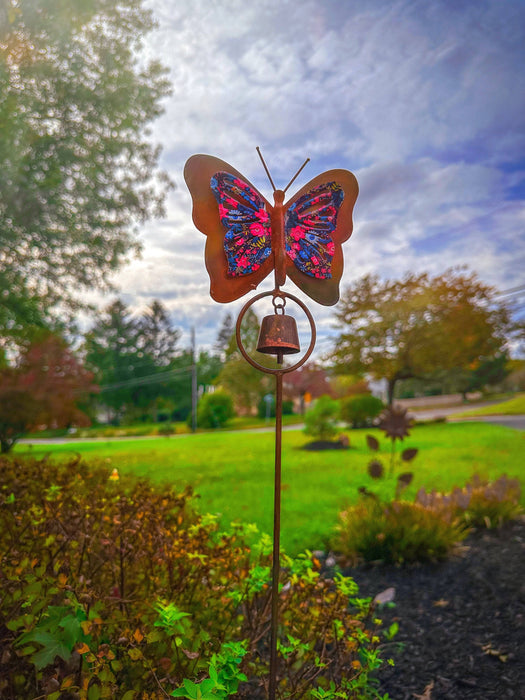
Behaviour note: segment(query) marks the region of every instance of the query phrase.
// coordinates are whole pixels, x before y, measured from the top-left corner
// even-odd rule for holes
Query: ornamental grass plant
[[[447,493],[420,489],[413,502],[395,498],[389,502],[384,502],[369,490],[363,488],[360,502],[340,513],[333,546],[352,561],[379,561],[396,564],[433,561],[446,558],[468,534],[471,528],[493,528],[520,516],[523,510],[520,504],[521,488],[518,479],[511,479],[504,475],[491,482],[474,475],[463,488],[456,487]]]
[[[434,561],[446,558],[468,533],[468,527],[455,514],[451,507],[432,507],[406,501],[394,500],[388,503],[384,503],[368,492],[358,504],[343,511],[340,515],[333,547],[354,563],[361,561],[395,564]]]

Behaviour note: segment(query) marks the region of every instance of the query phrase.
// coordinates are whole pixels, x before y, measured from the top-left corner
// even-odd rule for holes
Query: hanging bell
[[[280,358],[284,355],[297,353],[300,352],[300,348],[296,323],[295,319],[291,316],[284,314],[273,313],[275,314],[264,317],[261,324],[258,341],[257,351],[267,354],[276,355]]]

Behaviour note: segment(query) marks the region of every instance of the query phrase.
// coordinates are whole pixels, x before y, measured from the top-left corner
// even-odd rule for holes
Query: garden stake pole
[[[270,641],[270,663],[268,693],[269,700],[275,700],[277,685],[278,646],[280,553],[281,487],[282,419],[283,385],[283,375],[301,367],[311,355],[316,341],[316,328],[312,314],[303,302],[296,297],[277,288],[269,292],[260,293],[247,302],[241,310],[236,323],[236,339],[240,352],[249,364],[264,373],[274,375],[276,380],[275,453],[273,557],[272,570]],[[286,323],[279,311],[284,312],[284,304],[288,298],[296,303],[304,312],[310,325],[310,343],[306,352],[300,360],[291,366],[282,366],[277,369],[264,366],[251,357],[243,346],[241,334],[241,323],[246,312],[257,300],[272,295],[275,313],[273,317],[265,317],[262,322],[258,346],[259,352],[276,355],[278,365],[282,365],[283,355],[300,351],[298,340],[290,342],[293,333],[288,333],[295,324],[294,318],[285,315]],[[274,319],[281,319],[271,327]],[[264,336],[265,342],[261,344],[261,336]],[[278,306],[277,300],[282,301]]]
[[[283,372],[275,374],[276,384],[275,448],[274,500],[273,554],[272,587],[271,618],[270,661],[269,700],[275,700],[277,668],[278,611],[280,562],[280,527],[281,505],[281,463],[282,441],[282,400]]]

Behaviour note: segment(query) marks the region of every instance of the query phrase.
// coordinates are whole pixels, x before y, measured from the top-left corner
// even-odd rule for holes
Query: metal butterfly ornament
[[[358,193],[357,179],[350,171],[339,169],[329,170],[315,177],[285,203],[285,192],[305,165],[307,160],[284,190],[276,189],[258,148],[257,149],[274,190],[274,204],[270,204],[247,179],[226,162],[210,155],[194,155],[185,163],[184,176],[193,200],[193,220],[197,228],[207,236],[205,259],[210,279],[210,291],[212,298],[219,302],[231,302],[254,289],[274,269],[276,290],[283,285],[288,277],[307,295],[321,304],[332,305],[339,300],[339,284],[343,269],[342,243],[352,234],[352,212]]]

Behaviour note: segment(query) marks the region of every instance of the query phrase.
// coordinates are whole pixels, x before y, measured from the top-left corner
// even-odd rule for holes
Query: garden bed
[[[474,532],[469,536],[459,554],[441,563],[402,567],[377,565],[348,568],[343,572],[352,576],[359,585],[361,594],[374,597],[389,588],[395,588],[394,607],[380,606],[378,613],[387,627],[397,621],[400,628],[388,652],[395,660],[395,667],[383,667],[380,674],[382,693],[388,693],[392,700],[496,700],[525,697],[525,572],[525,518],[504,526],[501,530]]]

